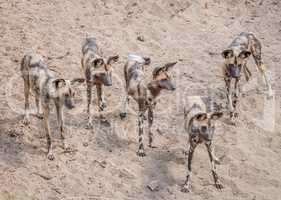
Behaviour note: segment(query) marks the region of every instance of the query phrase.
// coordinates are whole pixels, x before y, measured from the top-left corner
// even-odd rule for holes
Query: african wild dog
[[[266,83],[267,88],[268,92],[268,97],[272,97],[272,91],[271,87],[270,78],[265,66],[262,61],[261,54],[261,43],[254,35],[250,33],[246,33],[242,32],[237,36],[229,46],[229,47],[222,52],[222,55],[225,60],[224,61],[223,70],[223,74],[225,81],[227,89],[227,100],[231,118],[239,116],[236,110],[238,102],[239,94],[239,84],[241,76],[241,71],[243,70],[246,80],[248,81],[251,75],[251,73],[247,66],[247,61],[250,55],[252,55],[259,70],[262,74]],[[234,87],[234,94],[232,94],[231,83],[233,79],[235,80]]]
[[[91,109],[90,107],[92,99],[92,89],[95,84],[97,90],[98,104],[100,115],[101,120],[105,120],[104,116],[100,113],[102,112],[106,106],[103,96],[102,91],[102,85],[108,86],[112,86],[112,64],[118,61],[119,55],[111,56],[106,60],[100,55],[98,46],[97,46],[95,38],[87,38],[82,46],[82,57],[81,61],[82,69],[86,79],[87,91],[87,107],[88,121],[87,128],[92,128],[92,122]]]
[[[156,67],[153,71],[153,79],[147,83],[145,82],[144,65],[150,65],[150,58],[143,58],[139,56],[130,54],[124,67],[124,71],[126,86],[126,95],[124,99],[122,112],[120,114],[121,119],[127,116],[127,106],[130,95],[138,104],[139,109],[138,118],[139,140],[139,148],[137,154],[139,156],[145,156],[143,141],[143,125],[144,117],[146,110],[148,110],[149,142],[149,147],[153,147],[153,135],[151,130],[153,121],[153,110],[155,107],[157,98],[160,94],[161,90],[172,90],[172,91],[176,89],[174,85],[171,81],[171,78],[169,74],[169,70],[177,63],[168,63],[161,67]]]
[[[21,62],[21,68],[20,68],[24,82],[25,108],[25,115],[23,121],[26,125],[30,123],[29,110],[29,99],[30,89],[34,93],[37,112],[36,114],[38,118],[43,118],[47,138],[48,152],[47,156],[49,160],[54,160],[54,156],[52,152],[52,148],[51,133],[49,124],[49,120],[50,104],[52,100],[55,105],[60,132],[63,142],[64,148],[66,148],[65,141],[64,142],[65,136],[64,124],[63,111],[63,105],[70,109],[74,107],[73,101],[74,93],[72,86],[75,82],[83,82],[85,79],[76,79],[72,80],[72,81],[60,78],[56,78],[50,71],[40,55],[34,53],[30,53],[25,55]],[[41,112],[43,107],[43,117]]]
[[[222,189],[223,187],[219,180],[216,170],[215,163],[219,163],[219,159],[215,156],[214,152],[213,143],[213,139],[215,128],[215,122],[218,118],[222,117],[223,113],[218,111],[207,112],[207,107],[204,102],[202,97],[190,97],[186,106],[184,109],[184,123],[185,121],[184,129],[188,132],[189,136],[189,147],[187,152],[188,156],[188,172],[185,183],[182,189],[183,192],[189,192],[191,189],[191,181],[192,169],[191,167],[194,151],[197,145],[203,142],[207,148],[208,153],[212,167],[211,171],[215,182],[215,186],[219,189]]]

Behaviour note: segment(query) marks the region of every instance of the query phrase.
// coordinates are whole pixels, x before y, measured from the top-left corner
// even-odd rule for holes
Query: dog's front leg
[[[155,148],[155,146],[153,146],[153,138],[154,140],[153,135],[151,128],[152,130],[152,128],[154,116],[153,115],[153,110],[152,106],[149,106],[148,111],[148,120],[149,136],[149,147],[151,148]]]
[[[207,148],[208,153],[212,168],[211,169],[212,175],[214,179],[215,185],[217,189],[222,189],[223,187],[223,186],[220,182],[218,176],[216,172],[216,165],[215,167],[216,157],[214,155],[212,144],[213,143],[209,141],[205,143],[205,144]]]
[[[99,85],[96,85],[97,92],[97,96],[98,106],[99,114],[101,121],[106,121],[105,117],[103,116],[102,112],[104,109],[102,97],[102,85],[98,84]]]
[[[63,109],[63,105],[59,102],[55,102],[57,117],[60,133],[63,145],[63,148],[66,150],[70,148],[66,145],[65,140],[65,131],[64,124]]]
[[[25,112],[23,122],[26,126],[27,125],[30,123],[30,116],[29,111],[30,113],[29,106],[29,99],[30,85],[28,77],[29,76],[25,77],[24,78],[24,88],[25,104]]]
[[[185,192],[190,192],[191,190],[191,182],[192,170],[191,166],[193,157],[194,151],[197,145],[197,143],[191,139],[190,138],[190,142],[188,152],[188,173],[186,177],[186,180],[181,190],[181,191],[187,193]]]
[[[89,129],[93,127],[92,122],[91,110],[92,94],[92,87],[93,87],[91,82],[89,81],[87,81],[86,85],[87,83],[87,108],[88,122],[86,128]]]
[[[128,107],[127,109],[129,102],[129,97],[127,93],[126,91],[126,93],[123,100],[122,105],[122,110],[120,114],[120,118],[123,119],[127,116],[127,111]]]
[[[101,89],[101,102],[100,107],[102,108],[102,112],[107,106],[106,99],[105,100],[104,94],[102,90],[102,86]]]
[[[144,123],[143,125],[144,121],[144,113],[143,111],[139,111],[138,117],[138,121],[139,137],[139,146],[137,154],[138,156],[143,157],[146,155],[144,150],[143,137],[143,129]]]
[[[43,110],[43,116],[45,132],[46,132],[47,144],[48,151],[47,158],[50,160],[54,160],[54,156],[52,151],[52,147],[51,134],[49,123],[49,107],[48,105],[44,105]]]
[[[238,117],[237,107],[239,102],[240,90],[240,80],[241,79],[237,78],[235,80],[235,92],[233,100],[233,106],[234,110],[233,115],[234,117]]]
[[[227,77],[225,77],[225,81],[227,92],[227,102],[228,108],[230,112],[230,114],[231,116],[234,110],[232,98],[231,83],[231,78]]]

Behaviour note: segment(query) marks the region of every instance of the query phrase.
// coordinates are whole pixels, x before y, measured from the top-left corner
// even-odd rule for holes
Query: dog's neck
[[[163,88],[159,87],[158,81],[154,80],[150,82],[149,82],[147,86],[148,90],[149,90],[151,95],[154,99],[158,96],[159,96],[162,89]]]

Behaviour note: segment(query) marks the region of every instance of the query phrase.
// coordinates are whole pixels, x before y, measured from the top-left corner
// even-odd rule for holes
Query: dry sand
[[[119,200],[128,199],[186,199],[197,200],[201,199],[244,200],[271,200],[280,199],[281,185],[281,144],[280,93],[279,95],[281,48],[281,0],[203,0],[199,1],[171,0],[142,1],[138,0],[102,0],[94,1],[72,0],[51,0],[47,1],[33,0],[0,0],[0,73],[1,77],[0,100],[0,199],[115,199]],[[114,86],[105,89],[105,95],[108,102],[108,117],[110,124],[102,124],[95,118],[93,131],[86,130],[86,103],[84,86],[77,86],[77,109],[66,111],[67,141],[76,151],[64,154],[60,141],[54,111],[52,113],[51,125],[54,137],[54,151],[56,158],[53,162],[46,159],[46,141],[41,121],[33,117],[30,126],[23,126],[21,122],[24,103],[23,92],[23,82],[19,75],[20,60],[26,52],[32,49],[38,50],[45,58],[47,63],[62,77],[71,78],[82,76],[80,68],[81,48],[82,41],[89,36],[96,37],[100,47],[105,55],[118,53],[121,58],[115,67]],[[240,116],[236,126],[229,124],[227,118],[218,122],[215,141],[216,153],[223,162],[216,168],[225,188],[219,192],[213,185],[207,153],[203,145],[197,149],[193,164],[193,184],[192,193],[181,193],[180,188],[183,183],[187,172],[185,155],[181,152],[186,148],[187,136],[183,131],[183,100],[192,95],[205,95],[208,88],[215,88],[220,91],[224,89],[224,83],[220,75],[221,51],[230,43],[234,36],[243,31],[253,32],[262,41],[264,61],[271,70],[275,98],[270,101],[265,101],[259,74],[251,58],[250,69],[255,74],[250,83],[244,83],[245,94],[241,101]],[[154,128],[156,149],[146,149],[148,155],[144,158],[137,157],[137,119],[133,111],[126,120],[122,121],[118,117],[123,91],[123,67],[127,53],[135,53],[152,57],[152,67],[172,61],[178,61],[173,76],[178,88],[175,93],[164,93],[157,107]],[[153,192],[148,186],[157,187]],[[136,40],[139,35],[144,41]],[[147,75],[152,71],[148,68]],[[137,106],[132,102],[132,108]]]

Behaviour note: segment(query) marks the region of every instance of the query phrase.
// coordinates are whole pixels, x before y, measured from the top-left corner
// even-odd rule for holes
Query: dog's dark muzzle
[[[102,83],[106,86],[112,86],[112,78],[111,74],[103,74],[101,77],[101,79]]]
[[[172,91],[176,90],[176,87],[173,83],[170,88],[171,92]]]
[[[69,109],[73,109],[75,107],[72,99],[70,98],[65,98],[65,106]]]
[[[230,65],[228,65],[228,69],[229,75],[233,78],[239,78],[241,75],[241,67],[236,66],[232,64]]]

